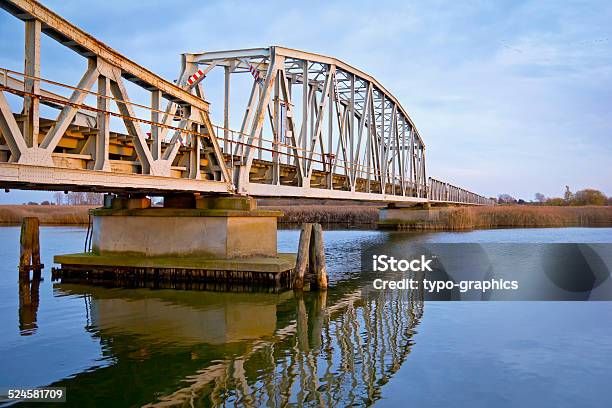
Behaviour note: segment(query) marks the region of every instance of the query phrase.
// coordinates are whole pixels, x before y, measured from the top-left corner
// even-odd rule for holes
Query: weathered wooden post
[[[313,225],[309,223],[304,223],[302,226],[300,236],[293,284],[293,289],[303,289],[304,285],[304,276],[308,267],[309,255],[309,251]]]
[[[313,245],[315,249],[315,257],[314,261],[315,269],[315,285],[320,289],[327,289],[327,268],[325,258],[325,248],[323,244],[323,227],[321,227],[321,224],[314,224],[314,231]]]
[[[25,278],[29,279],[29,271],[34,270],[33,276],[36,280],[40,278],[41,270],[44,266],[40,260],[39,226],[39,220],[35,217],[24,217],[22,224],[20,242],[20,261],[19,266],[20,278]]]
[[[314,224],[306,223],[302,225],[298,250],[293,287],[296,289],[303,289],[306,272],[308,269],[308,274],[312,279],[313,288],[326,289],[328,285],[326,267],[326,262],[323,241],[323,230],[320,224]]]

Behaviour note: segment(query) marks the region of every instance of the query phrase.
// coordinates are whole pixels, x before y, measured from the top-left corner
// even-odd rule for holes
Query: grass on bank
[[[527,228],[550,227],[599,227],[612,226],[612,207],[589,206],[579,207],[522,206],[510,206],[461,207],[450,209],[446,215],[442,218],[445,223],[445,227],[451,230],[502,228]]]
[[[491,206],[446,208],[441,219],[443,228],[453,230],[501,228],[523,228],[581,226],[585,227],[612,226],[612,207],[591,206],[575,207],[524,206]],[[364,224],[375,225],[378,220],[379,207],[371,206],[338,206],[299,205],[287,207],[282,206],[264,207],[271,209],[277,209],[286,213],[280,222],[296,224],[306,222],[349,224]]]
[[[360,224],[368,224],[375,225],[378,219],[378,212],[380,207],[376,206],[352,205],[333,206],[327,205],[294,205],[290,206],[267,206],[258,208],[272,209],[282,211],[285,215],[278,221],[281,223],[300,224],[298,223],[345,224],[349,225]]]
[[[50,225],[86,225],[88,222],[88,210],[95,206],[87,205],[68,205],[64,206],[46,205],[0,205],[0,224],[10,225],[11,224],[21,224],[24,217],[35,217],[39,218],[41,224]]]

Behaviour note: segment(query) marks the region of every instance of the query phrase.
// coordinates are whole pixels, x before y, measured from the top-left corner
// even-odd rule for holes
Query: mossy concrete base
[[[114,199],[112,208],[101,208],[92,210],[92,253],[61,255],[55,256],[55,262],[62,264],[63,276],[121,279],[135,279],[145,281],[159,280],[189,282],[193,281],[255,283],[275,286],[291,284],[291,275],[295,267],[295,254],[277,254],[277,220],[283,213],[279,211],[258,210],[254,199],[247,197],[213,197],[181,195],[176,197],[166,197],[165,202],[169,207],[151,207],[141,198]]]
[[[97,209],[92,211],[93,221],[92,247],[94,253],[101,255],[131,255],[139,257],[184,257],[218,259],[231,259],[261,256],[273,257],[277,256],[277,218],[283,214],[278,211],[239,209],[209,209],[144,208],[146,209]]]
[[[280,287],[290,287],[296,260],[296,254],[282,253],[275,257],[256,257],[237,259],[213,259],[193,257],[189,258],[161,257],[142,257],[111,255],[100,255],[92,253],[80,253],[76,254],[55,255],[54,263],[62,264],[57,278],[85,278],[134,279],[144,281],[179,281],[202,282],[217,282],[262,285]]]
[[[426,230],[436,230],[446,228],[445,208],[437,209],[418,207],[388,207],[379,210],[379,220],[377,224],[380,229],[403,229]]]

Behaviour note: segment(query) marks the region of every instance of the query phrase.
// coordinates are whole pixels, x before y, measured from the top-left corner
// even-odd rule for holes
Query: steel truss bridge
[[[445,182],[426,176],[425,145],[415,125],[398,100],[373,77],[337,59],[278,46],[241,50],[183,54],[181,71],[176,83],[167,81],[130,60],[33,0],[0,0],[0,7],[25,23],[24,72],[0,68],[0,185],[6,188],[63,190],[160,195],[182,192],[210,194],[236,194],[263,197],[297,197],[395,202],[433,202],[484,205],[493,203],[489,199]],[[85,71],[76,84],[70,85],[41,77],[41,37],[43,33],[84,58]],[[214,71],[223,71],[223,124],[214,125],[210,118],[210,106],[205,96],[206,80]],[[237,110],[231,103],[231,89],[237,76],[249,77],[251,90],[246,106]],[[138,103],[131,100],[128,91],[138,95],[147,94],[150,102]],[[234,114],[243,119],[239,130],[229,128]]]

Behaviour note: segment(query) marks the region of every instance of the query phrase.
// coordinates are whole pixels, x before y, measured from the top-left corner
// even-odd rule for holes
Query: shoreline
[[[485,229],[576,227],[612,227],[612,206],[545,206],[514,205],[510,206],[464,207],[441,207],[441,222],[434,224],[423,223],[411,225],[405,225],[400,229],[417,230],[462,230]],[[281,210],[284,214],[278,221],[278,227],[297,226],[304,222],[351,228],[376,228],[378,223],[378,212],[381,206],[375,205],[357,205],[353,204],[341,205],[300,204],[292,205],[283,203],[283,205],[260,205],[260,208],[268,210]],[[89,221],[88,211],[97,206],[86,205],[76,206],[64,205],[60,206],[50,205],[0,205],[0,226],[20,225],[24,217],[38,217],[42,226],[86,226]]]

